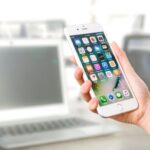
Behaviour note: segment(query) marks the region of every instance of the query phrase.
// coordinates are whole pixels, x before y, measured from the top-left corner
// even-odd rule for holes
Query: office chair
[[[125,51],[133,67],[137,73],[145,82],[148,86],[150,89],[150,35],[142,35],[136,34],[134,35],[129,35],[124,38],[124,44],[123,48]]]

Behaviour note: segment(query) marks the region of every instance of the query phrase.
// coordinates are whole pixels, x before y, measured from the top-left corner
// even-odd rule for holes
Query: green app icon
[[[122,98],[122,94],[120,92],[116,92],[115,94],[118,99]]]
[[[107,98],[104,96],[100,96],[99,99],[102,104],[106,104],[107,102]]]

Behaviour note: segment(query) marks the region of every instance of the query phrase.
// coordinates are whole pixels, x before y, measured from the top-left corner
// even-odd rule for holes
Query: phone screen
[[[95,94],[98,99],[100,106],[104,106],[107,105],[121,101],[127,100],[133,97],[132,93],[125,79],[113,54],[105,35],[104,32],[96,32],[98,33],[93,33],[77,35],[73,35],[70,37],[76,50],[78,56],[81,62],[87,76],[92,82],[92,87]]]

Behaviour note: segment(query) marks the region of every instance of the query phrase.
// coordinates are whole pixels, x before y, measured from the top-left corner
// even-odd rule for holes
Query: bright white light
[[[82,23],[90,22],[89,21],[89,9],[91,0],[66,0],[0,0],[0,20],[37,20],[56,19],[62,19],[66,20],[69,24]]]

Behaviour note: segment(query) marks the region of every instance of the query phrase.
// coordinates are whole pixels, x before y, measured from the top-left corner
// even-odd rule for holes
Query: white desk
[[[81,115],[91,119],[92,120],[102,121],[104,123],[117,126],[116,125],[122,130],[114,134],[105,136],[100,136],[87,138],[83,139],[73,140],[62,142],[50,144],[46,144],[29,147],[24,148],[12,149],[15,150],[150,150],[150,135],[148,135],[141,129],[135,126],[121,123],[113,122],[110,120],[105,120],[107,119],[101,120],[99,116],[95,114],[90,112],[87,108],[85,104],[80,104],[78,105],[82,107],[80,109],[78,106],[78,111],[73,111],[72,113],[76,114],[77,112]],[[0,148],[0,150],[4,150],[2,149]],[[86,112],[85,110],[86,108]]]
[[[149,150],[150,148],[150,136],[146,134],[140,129],[136,127],[129,125],[123,125],[122,127],[122,131],[114,135],[105,136],[101,137],[100,136],[98,137],[89,138],[77,140],[69,141],[58,143],[42,145],[19,149],[20,150]]]

